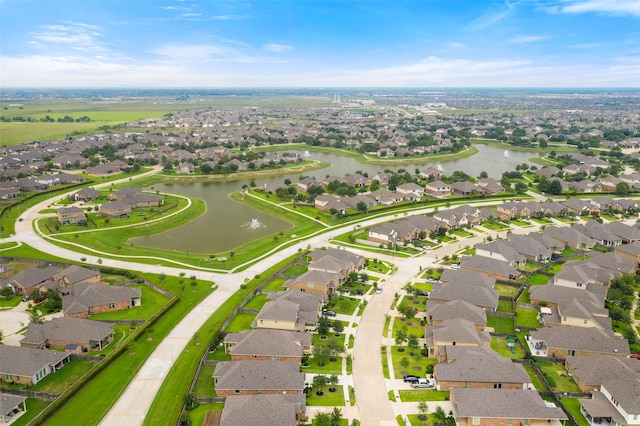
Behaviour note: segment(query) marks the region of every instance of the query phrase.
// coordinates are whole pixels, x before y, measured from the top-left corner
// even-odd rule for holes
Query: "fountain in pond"
[[[254,218],[253,218],[250,223],[249,226],[250,229],[256,229],[262,227],[263,225],[258,219]]]
[[[310,152],[308,151],[309,150],[305,151],[303,155],[305,156],[303,157],[308,157],[310,156]]]
[[[509,152],[505,150],[504,152],[504,156],[505,158],[509,157]]]

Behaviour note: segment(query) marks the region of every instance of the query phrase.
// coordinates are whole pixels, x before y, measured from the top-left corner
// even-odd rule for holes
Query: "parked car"
[[[427,296],[428,298],[429,294],[429,293],[423,290],[420,290],[418,293],[419,296]]]
[[[417,376],[413,375],[405,375],[403,378],[404,382],[407,383],[418,383],[419,379],[421,379]]]
[[[417,383],[412,383],[412,387],[415,388],[434,388],[435,384],[433,380],[428,379],[424,378],[419,378]]]
[[[376,290],[376,294],[381,294],[382,292],[382,288],[380,287],[379,286]]]
[[[637,359],[640,360],[640,353],[631,353],[629,356],[629,358]]]
[[[336,312],[331,310],[323,310],[322,314],[325,316],[330,317],[336,317]]]
[[[460,265],[458,264],[452,264],[451,267],[451,269],[459,269],[460,267]]]
[[[430,283],[437,283],[438,281],[437,279],[433,278],[427,278],[426,281]]]

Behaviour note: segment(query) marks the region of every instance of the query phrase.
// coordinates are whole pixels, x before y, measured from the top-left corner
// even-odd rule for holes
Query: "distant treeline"
[[[66,115],[64,117],[60,117],[56,119],[53,118],[48,115],[39,119],[32,117],[24,117],[20,116],[8,117],[0,116],[0,122],[57,122],[61,123],[82,122],[92,122],[91,118],[86,115],[75,119],[73,117]]]

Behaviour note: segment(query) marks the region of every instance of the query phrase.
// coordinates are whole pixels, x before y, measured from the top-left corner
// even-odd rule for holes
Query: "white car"
[[[382,288],[380,287],[379,286],[376,290],[376,294],[381,294],[382,292]]]
[[[459,269],[460,267],[460,265],[458,264],[452,264],[451,267],[451,269]]]
[[[435,384],[433,380],[420,378],[416,383],[412,383],[411,387],[416,388],[434,388]]]

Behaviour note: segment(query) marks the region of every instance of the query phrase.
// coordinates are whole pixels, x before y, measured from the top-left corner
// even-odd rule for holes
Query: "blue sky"
[[[342,1],[280,0],[234,1],[56,0],[0,0],[0,87],[434,87],[640,87],[640,0],[532,0],[510,1],[466,0],[383,0]]]

